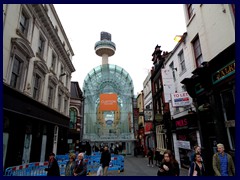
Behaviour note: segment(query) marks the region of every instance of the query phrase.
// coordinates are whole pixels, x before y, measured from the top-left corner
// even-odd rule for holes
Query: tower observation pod
[[[106,32],[101,32],[101,36],[100,41],[96,42],[95,44],[95,48],[94,48],[97,55],[102,57],[102,64],[108,64],[108,57],[112,56],[113,55],[114,55],[116,49],[115,42],[114,44],[111,40],[111,34]]]

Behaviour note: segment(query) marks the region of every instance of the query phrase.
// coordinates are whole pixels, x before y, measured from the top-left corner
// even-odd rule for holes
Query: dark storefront
[[[182,168],[187,168],[188,170],[190,163],[190,159],[193,147],[198,144],[197,136],[199,135],[198,130],[197,120],[197,116],[196,113],[192,113],[172,120],[172,133],[176,133],[176,140],[178,141],[173,143],[179,148],[180,163]]]
[[[6,85],[4,85],[4,96],[3,94],[4,99],[3,108],[4,124],[3,133],[4,135],[3,150],[5,153],[4,160],[5,158],[5,163],[4,168],[30,162],[38,162],[42,159],[47,160],[48,158],[48,154],[53,151],[54,132],[55,124],[59,127],[58,131],[58,135],[57,154],[65,154],[67,151],[67,133],[69,121],[69,118],[48,107],[17,91],[13,89]],[[24,156],[26,156],[26,151],[29,156],[27,162],[24,162]],[[46,145],[42,146],[42,141],[44,141]]]
[[[212,159],[212,155],[216,152],[216,143],[224,143],[226,152],[230,153],[234,159],[235,147],[235,43],[234,43],[223,51],[217,55],[217,56],[207,63],[203,63],[203,67],[201,67],[196,69],[191,73],[195,74],[190,78],[186,78],[181,82],[186,85],[187,90],[190,95],[194,100],[197,106],[197,110],[198,114],[201,139],[203,147],[207,153],[205,159]],[[209,163],[207,168],[211,169],[211,163]]]

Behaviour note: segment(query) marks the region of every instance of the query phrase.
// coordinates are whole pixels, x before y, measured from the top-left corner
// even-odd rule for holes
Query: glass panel
[[[108,64],[106,65],[101,65],[95,68],[89,73],[85,79],[83,87],[84,94],[85,98],[84,109],[84,122],[86,125],[86,134],[83,135],[87,139],[91,139],[91,141],[102,141],[107,139],[109,140],[111,139],[115,141],[117,139],[131,139],[130,135],[132,130],[132,106],[133,88],[132,81],[128,73],[120,67],[112,64]],[[118,110],[114,111],[109,111],[105,112],[99,110],[100,101],[99,96],[103,93],[112,93],[117,94],[117,100]]]

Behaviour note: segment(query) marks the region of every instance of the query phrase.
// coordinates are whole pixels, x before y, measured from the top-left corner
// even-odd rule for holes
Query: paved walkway
[[[132,156],[127,156],[125,157],[124,166],[124,172],[113,171],[109,171],[108,174],[108,176],[157,176],[158,167],[154,165],[153,167],[151,166],[147,166],[148,162],[148,158],[144,157],[139,157],[141,156],[136,157]],[[181,170],[180,168],[180,176],[187,176],[188,172],[188,170],[182,168]],[[91,176],[96,176],[96,173],[92,173]],[[155,164],[155,161],[154,162]]]

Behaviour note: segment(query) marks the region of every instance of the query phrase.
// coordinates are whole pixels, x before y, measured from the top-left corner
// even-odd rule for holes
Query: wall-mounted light
[[[174,37],[174,41],[179,42],[180,42],[181,38],[182,40],[182,35],[177,35]]]

